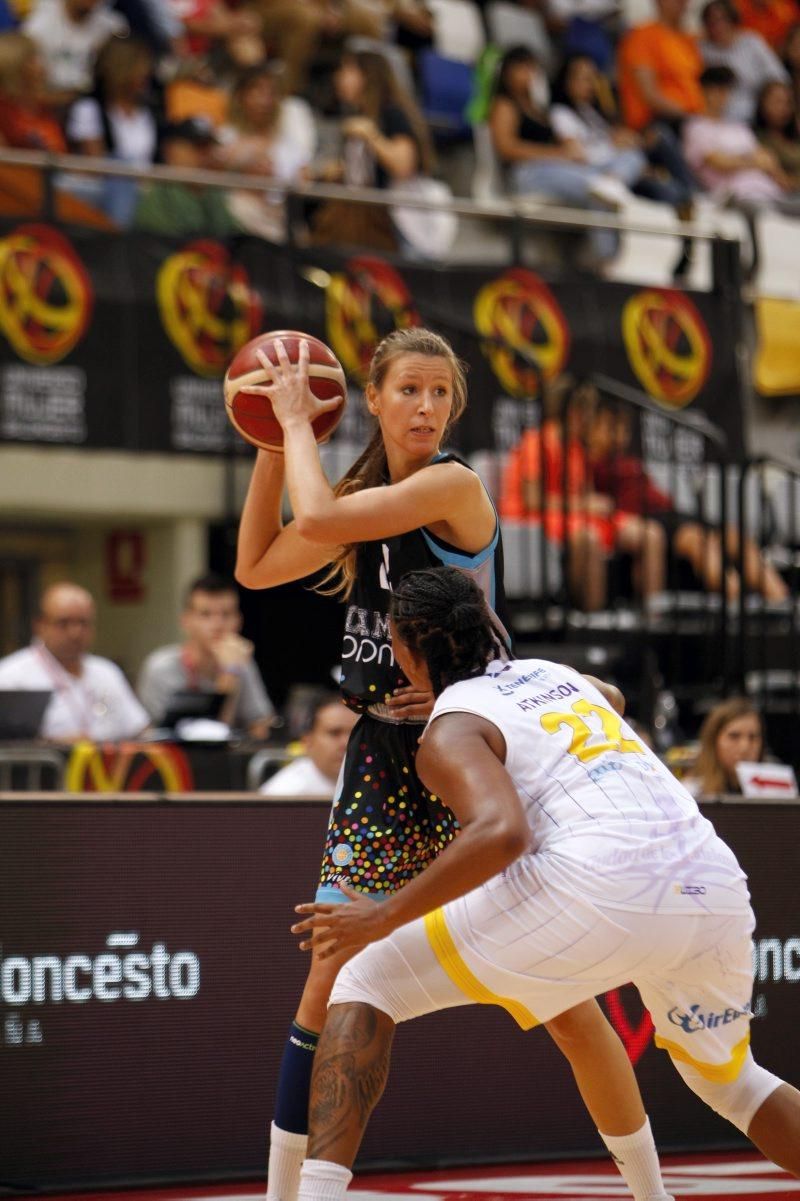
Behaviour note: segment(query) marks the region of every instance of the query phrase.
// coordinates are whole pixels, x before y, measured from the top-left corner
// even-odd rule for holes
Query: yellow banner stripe
[[[671,1057],[692,1066],[705,1078],[716,1083],[730,1083],[736,1080],[742,1068],[750,1042],[750,1030],[733,1049],[730,1060],[722,1064],[711,1064],[696,1060],[692,1057],[679,1045],[658,1035],[654,1039],[656,1046],[667,1051]]]
[[[538,1020],[526,1007],[516,1000],[495,994],[474,975],[461,956],[446,924],[443,910],[439,908],[424,917],[425,927],[431,946],[437,959],[450,979],[467,997],[479,1004],[490,1004],[503,1007],[524,1031],[539,1024]]]

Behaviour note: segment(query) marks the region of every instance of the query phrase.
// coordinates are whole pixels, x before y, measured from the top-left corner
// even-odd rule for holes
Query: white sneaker
[[[600,174],[593,178],[589,187],[590,196],[601,202],[608,208],[616,211],[626,206],[631,198],[631,193],[622,181],[610,175]]]

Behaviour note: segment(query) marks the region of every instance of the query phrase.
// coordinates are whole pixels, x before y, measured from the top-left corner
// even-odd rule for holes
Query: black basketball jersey
[[[457,567],[475,579],[502,628],[508,630],[503,582],[503,551],[498,519],[492,540],[483,550],[471,555],[448,544],[423,527],[389,538],[359,543],[357,551],[355,583],[347,603],[342,652],[342,690],[346,703],[359,710],[382,705],[395,688],[407,682],[394,662],[389,627],[389,610],[392,589],[407,572],[444,564]],[[451,452],[434,458],[433,464],[462,460]]]

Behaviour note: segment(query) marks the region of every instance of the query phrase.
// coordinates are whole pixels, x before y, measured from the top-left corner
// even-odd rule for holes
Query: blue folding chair
[[[465,110],[471,97],[473,81],[473,68],[469,64],[443,57],[435,51],[426,49],[419,56],[420,87],[423,111],[433,131],[435,136],[456,139],[471,136],[471,128],[465,117]]]

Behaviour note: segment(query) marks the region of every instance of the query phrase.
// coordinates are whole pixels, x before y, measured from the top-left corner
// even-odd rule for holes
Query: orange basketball
[[[283,449],[283,431],[273,412],[271,402],[267,396],[249,394],[242,389],[252,385],[264,385],[268,378],[256,354],[259,349],[271,363],[278,364],[275,340],[283,341],[290,363],[298,363],[300,341],[305,340],[309,345],[309,382],[311,390],[318,399],[327,400],[342,396],[342,402],[338,407],[322,414],[313,421],[313,429],[318,442],[324,442],[337,426],[343,414],[347,395],[345,374],[337,358],[326,344],[313,336],[297,331],[273,331],[258,336],[247,343],[237,352],[226,373],[223,386],[226,409],[229,418],[242,437],[255,446],[274,451]]]

